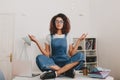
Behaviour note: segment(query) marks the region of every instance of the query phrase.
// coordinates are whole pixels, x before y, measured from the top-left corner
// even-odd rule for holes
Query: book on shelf
[[[83,50],[82,46],[78,46],[78,50]]]
[[[89,38],[91,39],[86,39],[86,44],[85,42],[86,48],[86,50],[94,50],[95,48],[95,38]]]
[[[86,58],[86,62],[96,62],[97,57],[95,56],[87,56]]]

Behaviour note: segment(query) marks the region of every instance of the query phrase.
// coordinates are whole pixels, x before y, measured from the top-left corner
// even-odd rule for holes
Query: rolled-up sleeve
[[[50,38],[50,34],[46,36],[45,43],[49,45],[50,45],[51,41]]]

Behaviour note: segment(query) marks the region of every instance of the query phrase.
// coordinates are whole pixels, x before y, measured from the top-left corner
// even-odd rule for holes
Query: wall
[[[78,37],[84,32],[88,33],[92,36],[95,36],[92,31],[92,29],[89,25],[89,0],[1,0],[0,3],[0,12],[4,14],[9,13],[13,13],[15,16],[15,35],[14,33],[15,41],[14,55],[15,59],[16,57],[18,58],[21,52],[22,47],[24,46],[23,41],[24,40],[20,39],[28,34],[32,34],[35,35],[38,39],[43,41],[43,40],[48,33],[49,35],[49,25],[51,18],[55,15],[59,13],[63,13],[67,15],[70,19],[71,23],[71,33],[73,37]],[[34,43],[32,43],[32,47],[28,46],[27,49],[29,49],[28,52],[30,59],[32,59],[33,63],[33,65],[37,65],[35,63],[35,56],[38,55],[39,51],[37,47],[36,47]],[[36,69],[36,68],[37,67],[33,68]]]
[[[115,77],[115,80],[120,80],[120,75],[119,77],[120,71],[120,66],[119,62],[120,58],[120,50],[119,52],[120,46],[120,8],[119,10],[120,4],[119,6],[120,1],[118,0],[91,0],[90,3],[90,21],[91,25],[94,29],[97,35],[98,42],[98,46],[99,62],[99,66],[100,66],[111,69],[111,75]]]
[[[55,14],[60,13],[64,13],[70,18],[71,24],[71,33],[73,37],[79,37],[83,32],[87,32],[89,34],[88,37],[96,37],[98,41],[98,45],[99,61],[100,64],[98,65],[105,67],[105,68],[109,68],[112,70],[111,75],[113,75],[116,79],[120,79],[118,74],[120,74],[120,71],[119,66],[120,68],[119,62],[118,64],[120,54],[119,53],[119,47],[120,41],[119,43],[120,38],[119,33],[120,35],[119,28],[120,24],[119,21],[120,17],[119,14],[120,12],[118,8],[120,7],[119,5],[120,1],[118,0],[71,0],[0,0],[0,13],[6,14],[7,13],[11,13],[15,14],[15,35],[14,33],[15,41],[15,52],[14,54],[18,56],[20,53],[20,49],[24,46],[23,43],[22,37],[28,35],[26,34],[31,34],[35,35],[38,39],[44,39],[47,34],[49,34],[49,24],[50,20]],[[29,46],[28,49],[31,51],[27,52],[30,54],[30,58],[34,61],[35,56],[38,55],[39,50],[37,48],[34,43],[32,43],[32,47]]]
[[[81,0],[77,1],[72,0],[51,0],[52,1],[44,0],[45,1],[41,0],[21,0],[17,1],[13,1],[16,8],[14,8],[13,13],[14,11],[16,15],[15,30],[15,55],[19,56],[20,50],[24,45],[22,45],[23,43],[22,39],[20,39],[28,34],[32,34],[36,36],[40,41],[44,41],[46,35],[49,34],[49,25],[51,18],[55,15],[59,13],[63,13],[67,15],[70,19],[71,23],[71,33],[73,37],[78,37],[82,34],[80,33],[86,32],[90,33],[91,28],[87,28],[89,27],[89,0]],[[32,60],[33,61],[33,65],[37,65],[35,63],[35,57],[39,54],[39,50],[38,49],[35,45],[36,44],[32,43],[32,48],[30,47],[28,47],[29,51],[28,52],[29,56]],[[32,66],[34,67],[35,70],[36,68],[36,66]],[[69,1],[69,5],[68,2],[68,1]],[[38,71],[37,69],[36,71]]]

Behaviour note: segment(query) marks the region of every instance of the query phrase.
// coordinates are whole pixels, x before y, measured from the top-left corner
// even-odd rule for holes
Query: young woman
[[[70,24],[69,20],[66,15],[65,15],[61,13],[56,15],[51,19],[50,26],[50,34],[46,37],[45,48],[45,50],[38,41],[33,35],[29,35],[30,39],[37,44],[38,47],[42,53],[42,55],[38,55],[36,58],[36,62],[40,70],[43,71],[51,70],[51,72],[49,72],[45,73],[40,76],[41,79],[47,79],[54,78],[64,73],[64,75],[69,77],[74,78],[75,74],[74,73],[74,69],[78,69],[81,68],[81,64],[82,66],[85,59],[84,54],[79,52],[76,52],[79,45],[82,40],[84,40],[87,35],[88,34],[82,34],[77,41],[73,47],[72,42],[72,41],[68,33],[69,33],[70,29]]]

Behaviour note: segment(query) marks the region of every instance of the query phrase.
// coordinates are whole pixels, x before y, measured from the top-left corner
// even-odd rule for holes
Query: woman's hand
[[[29,35],[28,33],[29,38],[34,42],[37,42],[37,40],[35,36],[33,35]]]
[[[73,56],[76,52],[81,41],[85,39],[88,34],[85,34],[85,33],[81,35],[80,38],[79,37],[74,46],[71,46],[69,47],[70,51],[69,49],[70,56]]]
[[[88,34],[85,34],[85,33],[81,35],[79,39],[81,41],[85,39]]]
[[[29,35],[28,33],[29,38],[34,42],[35,42],[39,49],[42,53],[44,55],[49,57],[50,53],[51,52],[47,51],[50,50],[48,48],[50,47],[48,46],[47,45],[47,49],[49,50],[47,50],[43,48],[40,43],[36,38],[34,35]]]

